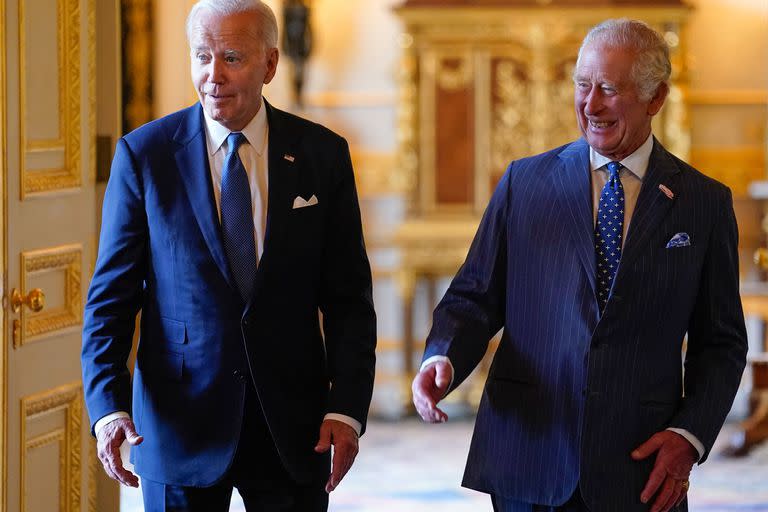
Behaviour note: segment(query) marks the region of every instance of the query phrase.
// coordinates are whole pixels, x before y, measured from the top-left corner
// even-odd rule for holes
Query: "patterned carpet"
[[[413,420],[401,422],[372,422],[367,433],[361,440],[361,451],[351,472],[331,496],[330,512],[422,512],[428,510],[439,510],[443,512],[482,512],[491,511],[490,503],[486,495],[460,488],[460,481],[471,434],[472,422],[457,421],[439,425],[426,425]],[[758,447],[747,458],[727,459],[716,455],[731,432],[726,428],[717,443],[712,456],[704,465],[695,468],[691,478],[690,507],[691,512],[741,512],[768,511],[768,444]],[[139,490],[123,488],[121,512],[142,512]],[[245,510],[239,498],[236,494],[229,511],[241,512]]]

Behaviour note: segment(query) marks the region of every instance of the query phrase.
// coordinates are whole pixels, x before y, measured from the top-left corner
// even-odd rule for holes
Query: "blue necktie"
[[[227,139],[228,149],[223,168],[221,192],[221,220],[224,245],[230,268],[242,297],[247,303],[252,293],[255,279],[257,262],[255,249],[254,226],[251,197],[251,192],[247,174],[238,154],[238,148],[246,140],[243,134],[238,132],[231,132]]]
[[[624,213],[624,191],[619,176],[619,171],[623,166],[618,162],[613,161],[607,164],[609,175],[608,179],[602,190],[597,211],[597,220],[595,230],[595,243],[597,270],[597,293],[601,313],[608,300],[619,263],[621,255]]]

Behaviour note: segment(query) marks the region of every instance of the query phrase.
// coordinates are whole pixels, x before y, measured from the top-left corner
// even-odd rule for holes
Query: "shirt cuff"
[[[362,429],[362,424],[354,418],[342,414],[334,413],[327,413],[324,417],[325,420],[336,420],[344,423],[348,425],[354,429],[358,437],[360,437]]]
[[[447,356],[440,355],[436,355],[430,357],[423,362],[420,367],[419,372],[423,371],[428,365],[438,362],[444,362],[448,364],[450,368],[451,372],[451,379],[447,389],[450,389],[453,383],[455,372],[454,368],[450,360]]]
[[[680,435],[685,438],[688,442],[692,444],[697,451],[699,455],[699,461],[704,456],[705,450],[704,446],[698,439],[698,438],[685,429],[677,428],[668,428],[665,429],[674,432]]]
[[[104,426],[117,419],[124,418],[130,418],[130,415],[126,412],[122,411],[118,411],[109,414],[103,417],[96,422],[94,426],[94,432],[97,437],[99,432]]]

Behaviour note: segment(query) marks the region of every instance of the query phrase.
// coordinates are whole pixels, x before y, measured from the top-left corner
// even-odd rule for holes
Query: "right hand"
[[[447,421],[448,417],[442,410],[437,407],[437,403],[445,396],[448,387],[452,379],[452,366],[448,363],[443,361],[439,361],[429,365],[417,374],[412,383],[413,402],[417,411],[423,420],[429,423],[441,423]]]
[[[133,422],[128,418],[118,418],[103,426],[97,434],[97,450],[98,456],[108,476],[127,486],[138,487],[139,483],[138,477],[123,467],[120,451],[121,444],[127,440],[132,447],[143,443],[143,437],[137,434]]]

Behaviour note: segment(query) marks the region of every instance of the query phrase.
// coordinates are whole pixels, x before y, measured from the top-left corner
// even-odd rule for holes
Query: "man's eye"
[[[199,62],[207,62],[211,59],[210,58],[207,54],[198,54],[197,53],[196,58]]]

